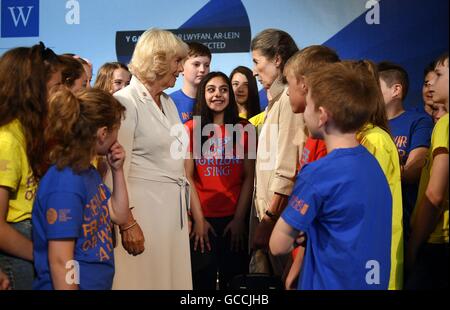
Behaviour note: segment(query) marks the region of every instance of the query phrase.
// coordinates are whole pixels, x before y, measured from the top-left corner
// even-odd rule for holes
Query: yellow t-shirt
[[[247,113],[239,113],[239,117],[245,119],[247,119]]]
[[[403,218],[401,180],[400,162],[397,148],[393,140],[389,134],[381,128],[368,124],[362,130],[358,135],[358,139],[363,146],[376,158],[382,169],[387,179],[391,192],[393,200],[392,209],[392,228],[391,251],[391,268],[389,286],[389,290],[397,290],[402,289],[403,283],[403,263],[404,259],[403,232]]]
[[[433,162],[433,157],[432,155],[435,150],[439,148],[445,148],[448,152],[449,148],[449,114],[445,114],[436,124],[433,131],[431,139],[431,145],[427,157],[427,162],[425,166],[422,170],[419,187],[417,200],[415,210],[416,210],[423,197],[429,182],[431,169]],[[447,187],[444,199],[440,207],[442,208],[443,212],[434,232],[429,236],[428,242],[438,244],[445,243],[449,243],[449,208],[448,187]]]
[[[266,111],[264,111],[250,118],[249,121],[252,125],[256,127],[264,123],[264,122]]]
[[[266,114],[266,110],[264,110],[264,111],[250,118],[249,121],[257,130],[258,136],[261,131],[262,127],[262,126],[264,123],[265,118]]]
[[[10,189],[9,206],[7,217],[7,222],[16,223],[27,219],[31,219],[32,208],[37,188],[37,183],[35,179],[26,154],[26,144],[25,139],[20,121],[17,119],[0,128],[0,185]]]

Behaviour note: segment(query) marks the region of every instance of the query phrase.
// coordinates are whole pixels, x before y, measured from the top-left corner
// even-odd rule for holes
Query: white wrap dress
[[[113,95],[126,107],[125,118],[122,122],[118,139],[125,149],[126,157],[124,168],[133,215],[143,231],[145,239],[145,251],[137,256],[129,255],[123,248],[119,236],[115,250],[115,273],[113,289],[144,289],[179,290],[192,289],[192,283],[188,229],[187,210],[189,206],[189,184],[185,178],[183,153],[185,148],[181,138],[173,135],[180,134],[181,122],[175,105],[170,97],[163,93],[161,97],[162,112],[158,107],[143,84],[134,76],[128,86]]]

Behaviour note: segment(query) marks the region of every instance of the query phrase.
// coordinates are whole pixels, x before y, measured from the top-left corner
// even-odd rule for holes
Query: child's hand
[[[110,166],[113,172],[118,170],[122,168],[125,158],[125,151],[121,145],[116,141],[111,147],[107,155],[106,155],[108,163]]]

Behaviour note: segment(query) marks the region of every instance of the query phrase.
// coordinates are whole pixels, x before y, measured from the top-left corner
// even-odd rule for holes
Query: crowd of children
[[[207,46],[196,42],[185,43],[166,30],[150,29],[139,38],[130,66],[112,61],[101,66],[91,88],[92,63],[76,54],[57,55],[43,44],[9,50],[0,57],[0,289],[230,289],[238,275],[263,273],[283,281],[285,289],[371,289],[384,290],[448,288],[449,226],[448,218],[449,134],[449,60],[447,52],[425,67],[423,86],[423,109],[415,112],[404,105],[409,86],[408,74],[402,66],[386,61],[376,64],[369,60],[341,60],[335,51],[320,44],[299,49],[291,35],[277,29],[265,29],[250,42],[254,69],[239,65],[229,74],[210,71],[212,56]],[[164,91],[173,86],[180,72],[183,76],[183,87],[167,96]],[[262,106],[256,83],[260,81],[267,95],[267,108]]]

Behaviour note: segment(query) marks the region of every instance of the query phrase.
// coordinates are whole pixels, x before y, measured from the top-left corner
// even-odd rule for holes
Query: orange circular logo
[[[46,215],[47,221],[50,224],[54,224],[56,222],[58,215],[57,216],[57,211],[53,208],[49,208],[47,211]]]

